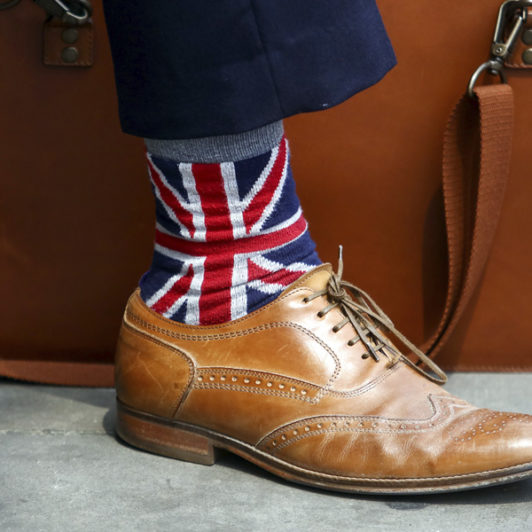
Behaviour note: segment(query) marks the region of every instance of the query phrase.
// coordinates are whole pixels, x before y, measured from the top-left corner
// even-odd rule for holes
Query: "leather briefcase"
[[[526,327],[532,314],[532,246],[527,235],[532,227],[532,182],[528,177],[528,125],[532,111],[530,92],[530,22],[523,20],[505,70],[516,101],[513,126],[506,108],[500,118],[493,106],[483,107],[497,124],[488,126],[488,140],[503,132],[504,142],[483,143],[501,168],[494,181],[488,180],[488,202],[477,202],[483,174],[465,172],[462,189],[453,180],[444,202],[442,182],[442,143],[450,109],[465,91],[472,72],[489,56],[501,0],[483,0],[481,11],[476,4],[379,1],[379,5],[400,64],[379,84],[327,112],[297,116],[287,121],[298,191],[322,259],[335,263],[338,243],[344,244],[345,278],[368,290],[407,336],[437,354],[437,362],[450,370],[532,370],[532,340]],[[111,62],[100,1],[94,1],[92,17],[86,21],[48,19],[35,3],[0,2],[0,26],[2,36],[0,102],[4,126],[0,146],[2,167],[0,271],[2,275],[0,346],[0,374],[42,382],[110,386],[115,339],[125,301],[150,261],[153,229],[152,201],[143,158],[142,141],[122,134],[118,124]],[[476,135],[486,123],[476,104],[463,103],[447,127],[447,153],[464,146],[475,171]],[[502,38],[506,40],[522,2],[507,2],[508,17],[503,20]],[[464,139],[448,131],[462,131],[462,109],[470,126]],[[458,218],[463,219],[460,238],[448,241]],[[488,224],[490,231],[479,231],[484,240],[473,239],[474,228]],[[477,81],[477,87],[496,82],[488,74]],[[512,155],[506,184],[504,153]],[[508,145],[513,130],[513,149],[496,149]],[[78,2],[82,14],[86,0]]]
[[[154,220],[141,140],[121,133],[118,121],[111,59],[106,35],[101,2],[93,2],[92,23],[61,22],[58,16],[48,20],[44,10],[32,2],[24,0],[9,9],[0,10],[0,111],[3,123],[0,146],[2,166],[0,202],[1,237],[0,264],[1,285],[0,374],[34,381],[93,385],[112,384],[112,361],[117,332],[124,306],[141,273],[149,265]]]
[[[396,326],[418,345],[438,350],[436,361],[446,369],[486,371],[532,371],[532,339],[528,327],[532,314],[532,246],[529,235],[532,229],[532,181],[529,177],[532,64],[531,2],[504,2],[507,17],[501,21],[501,40],[506,41],[515,25],[516,10],[530,13],[517,32],[513,53],[508,56],[504,72],[514,95],[514,123],[498,141],[498,123],[492,138],[491,155],[510,156],[505,195],[499,212],[487,204],[484,220],[496,225],[492,242],[481,242],[485,261],[473,261],[475,283],[466,282],[465,276],[473,242],[472,235],[466,234],[460,250],[452,249],[449,255],[446,228],[451,221],[444,203],[442,184],[442,143],[446,129],[449,134],[449,112],[466,89],[475,69],[490,56],[498,14],[502,4],[500,0],[464,3],[456,0],[437,5],[431,2],[399,2],[380,0],[378,4],[398,57],[398,66],[380,83],[329,112],[300,116],[288,123],[298,187],[314,239],[318,241],[323,259],[334,261],[337,242],[345,243],[346,277],[365,288],[394,321]],[[464,177],[471,179],[470,197],[463,198],[463,216],[473,219],[477,213],[478,175],[473,171]],[[473,164],[477,163],[469,135],[479,133],[465,128],[459,141]],[[476,85],[499,83],[499,76],[482,75]],[[463,278],[456,278],[459,260],[464,263]],[[448,258],[456,267],[449,273]],[[490,192],[492,199],[504,186]],[[512,132],[513,148],[507,148]],[[433,338],[437,330],[443,342]]]

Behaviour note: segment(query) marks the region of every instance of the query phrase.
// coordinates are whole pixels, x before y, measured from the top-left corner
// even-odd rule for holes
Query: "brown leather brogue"
[[[435,381],[444,381],[444,374],[399,335],[399,339],[416,352],[433,374],[423,371],[391,343],[392,334],[398,335],[392,324],[368,296],[333,273],[330,265],[323,265],[302,277],[270,304],[241,319],[215,326],[189,326],[165,319],[145,306],[137,290],[129,300],[121,329],[116,358],[116,381],[118,401],[117,434],[132,445],[160,454],[204,464],[213,464],[217,448],[229,450],[288,480],[327,489],[364,493],[423,493],[459,490],[518,480],[532,475],[532,416],[479,409],[445,392]]]

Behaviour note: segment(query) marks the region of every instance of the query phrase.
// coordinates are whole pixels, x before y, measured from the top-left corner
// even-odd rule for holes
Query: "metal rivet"
[[[77,61],[79,57],[79,52],[77,48],[75,47],[67,47],[62,50],[61,54],[61,58],[63,62],[68,63],[73,63]]]
[[[79,33],[78,29],[72,28],[68,28],[64,30],[63,31],[61,35],[63,41],[67,43],[72,44],[78,41],[79,35]]]
[[[532,65],[532,48],[528,48],[530,49],[525,50],[522,55],[523,62],[528,65]]]
[[[522,40],[525,44],[530,45],[532,45],[532,28],[528,28],[530,29],[525,30],[522,35]]]

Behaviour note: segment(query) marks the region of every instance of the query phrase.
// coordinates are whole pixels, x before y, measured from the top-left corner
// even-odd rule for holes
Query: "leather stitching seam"
[[[322,429],[305,431],[304,433],[295,435],[279,444],[269,448],[270,452],[280,450],[306,437],[329,433],[347,432],[381,434],[403,434],[428,432],[441,425],[447,420],[451,405],[448,403],[457,399],[444,396],[435,396],[431,393],[428,397],[433,413],[430,417],[423,419],[393,418],[385,418],[377,416],[322,416],[308,417],[288,424],[263,437],[256,445],[264,447],[271,441],[284,433],[295,430],[299,432],[301,426],[332,422],[331,427]],[[369,421],[374,423],[398,424],[399,429],[380,430],[376,427],[367,428],[353,427],[345,424],[341,427],[337,427],[337,423],[359,423]],[[414,428],[400,428],[408,424],[414,424]],[[441,419],[437,420],[441,415]]]
[[[176,348],[161,341],[156,339],[142,331],[137,329],[125,321],[124,322],[124,327],[128,329],[130,333],[147,339],[155,343],[160,346],[170,350],[173,352],[185,361],[189,367],[189,377],[185,385],[184,390],[177,402],[174,409],[172,416],[175,417],[180,407],[186,399],[191,389],[191,385],[195,375],[195,367],[194,363],[187,355]]]
[[[159,333],[172,338],[193,341],[219,340],[246,336],[258,332],[284,327],[295,329],[310,337],[324,349],[333,359],[335,363],[335,368],[329,380],[316,396],[317,400],[321,398],[330,388],[339,375],[341,368],[340,360],[331,348],[309,330],[297,324],[290,322],[274,322],[239,331],[228,332],[223,334],[187,335],[168,330],[149,323],[134,314],[128,309],[126,313],[127,318],[133,321],[149,330]]]

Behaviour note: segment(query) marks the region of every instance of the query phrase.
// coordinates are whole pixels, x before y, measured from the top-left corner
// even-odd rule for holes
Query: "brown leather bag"
[[[472,72],[488,56],[500,0],[483,0],[481,12],[478,4],[413,2],[409,3],[380,0],[379,4],[400,63],[382,82],[331,111],[296,117],[287,121],[299,194],[323,259],[335,262],[338,243],[344,243],[345,277],[368,290],[407,336],[422,346],[431,338],[440,351],[436,360],[445,367],[466,370],[532,370],[532,339],[527,333],[528,318],[532,317],[532,248],[526,234],[532,226],[532,181],[528,179],[527,127],[532,113],[529,66],[515,58],[528,57],[524,43],[512,54],[515,70],[507,75],[515,96],[515,124],[511,127],[511,96],[506,87],[494,87],[500,94],[484,91],[482,118],[474,100],[462,102],[446,137],[451,160],[461,161],[464,148],[474,167],[477,132],[484,131],[484,145],[498,170],[483,179],[455,164],[445,210],[442,192],[441,147],[449,111],[465,89]],[[152,204],[140,140],[121,134],[118,124],[110,58],[100,2],[95,1],[92,28],[85,25],[74,43],[66,31],[73,27],[53,19],[44,26],[43,10],[28,1],[0,12],[0,80],[0,106],[4,125],[0,146],[2,165],[0,272],[2,276],[0,347],[0,374],[44,382],[110,386],[115,339],[125,301],[150,261],[153,226]],[[500,216],[496,213],[505,185],[505,145],[512,129],[514,133],[511,168]],[[487,182],[488,202],[477,202],[477,184]],[[451,276],[447,274],[446,213],[450,235]],[[506,141],[496,141],[503,131]]]
[[[122,311],[128,296],[150,259],[153,227],[152,199],[146,173],[141,140],[122,134],[118,122],[111,60],[100,1],[94,2],[93,27],[62,24],[56,17],[45,24],[46,13],[31,1],[23,1],[10,9],[0,11],[0,115],[2,119],[0,154],[2,165],[0,203],[1,236],[0,265],[1,285],[0,374],[37,381],[93,385],[112,384],[111,362]],[[74,29],[80,32],[77,42],[63,32]],[[72,52],[63,52],[68,48],[77,48],[80,56],[74,61]]]
[[[473,269],[457,267],[449,274],[442,181],[442,143],[452,107],[463,93],[474,70],[489,57],[500,0],[465,3],[457,1],[443,3],[379,1],[379,5],[398,58],[398,66],[380,83],[330,112],[297,117],[289,125],[299,190],[314,237],[319,243],[323,259],[335,261],[337,241],[345,243],[346,276],[367,290],[395,321],[397,327],[416,343],[425,347],[439,328],[445,345],[436,340],[437,362],[446,369],[523,371],[532,370],[532,338],[527,327],[532,315],[532,246],[528,237],[532,226],[529,132],[532,109],[530,65],[525,63],[532,52],[522,39],[530,39],[530,18],[518,35],[516,49],[507,62],[507,78],[514,95],[515,120],[510,132],[511,108],[490,126],[495,136],[489,144],[499,167],[504,167],[504,157],[511,155],[509,176],[498,176],[493,183],[495,188],[508,181],[500,215],[497,207],[485,206],[482,219],[489,224],[481,238],[482,253],[474,257]],[[463,177],[472,185],[463,199],[462,215],[467,222],[461,244],[450,249],[449,259],[468,265],[472,250],[478,247],[478,237],[473,244],[472,223],[478,210],[475,188],[480,180],[476,170],[480,116],[474,107],[464,116],[463,107],[459,119],[467,125],[458,138],[465,162],[469,157],[471,166]],[[490,197],[502,199],[502,189],[490,190]],[[512,97],[503,89],[503,108]],[[513,130],[513,148],[509,152],[508,143]],[[507,2],[509,8],[521,3]],[[513,19],[504,26],[513,28]],[[496,229],[492,243],[488,237]]]

